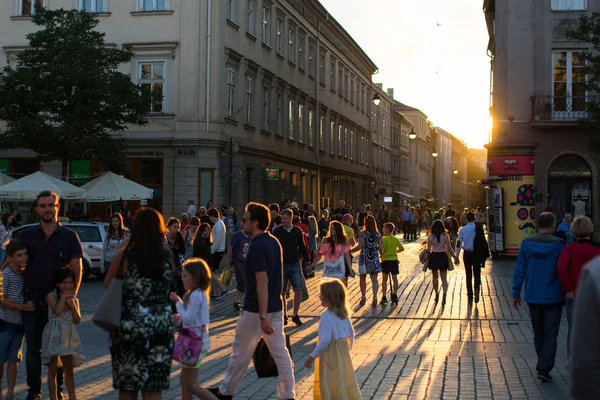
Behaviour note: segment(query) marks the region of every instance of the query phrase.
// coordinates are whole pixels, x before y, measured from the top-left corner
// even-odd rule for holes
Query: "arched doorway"
[[[553,209],[558,221],[562,220],[565,213],[572,213],[572,209],[573,203],[579,194],[587,204],[586,207],[586,215],[591,217],[592,209],[592,170],[587,161],[578,155],[574,154],[567,154],[558,157],[553,161],[548,170],[548,200],[553,202]]]

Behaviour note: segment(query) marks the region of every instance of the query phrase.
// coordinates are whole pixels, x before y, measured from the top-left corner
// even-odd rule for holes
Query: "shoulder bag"
[[[119,265],[117,274],[113,279],[104,294],[93,317],[93,322],[105,331],[112,332],[116,331],[120,327],[123,286],[122,278],[123,274],[123,265],[127,253],[123,252]]]
[[[202,336],[198,336],[194,331],[186,328],[180,328],[179,333],[174,345],[173,352],[173,359],[187,366],[197,366],[199,358],[202,351],[203,343]],[[205,325],[201,328],[205,329]]]
[[[345,261],[343,248],[342,247],[341,254],[336,261],[324,261],[323,268],[323,277],[337,278],[343,281],[346,275],[345,272]]]

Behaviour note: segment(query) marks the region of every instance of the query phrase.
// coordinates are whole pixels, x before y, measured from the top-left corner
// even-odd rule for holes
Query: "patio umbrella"
[[[84,200],[86,193],[85,189],[80,188],[69,183],[39,171],[34,173],[0,186],[0,198],[19,200],[35,200],[37,196],[41,191],[50,190],[58,194],[61,199],[70,200]]]
[[[153,195],[153,190],[145,187],[135,182],[109,171],[82,186],[87,192],[86,202],[106,202],[122,200],[134,200],[151,199]]]

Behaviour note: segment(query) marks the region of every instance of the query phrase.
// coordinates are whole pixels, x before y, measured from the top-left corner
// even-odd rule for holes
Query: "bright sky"
[[[333,17],[342,25],[379,68],[379,73],[373,76],[373,82],[382,83],[385,89],[394,87],[396,100],[417,108],[424,112],[433,123],[465,141],[471,148],[482,148],[488,141],[489,125],[489,85],[490,61],[486,54],[488,38],[484,15],[482,10],[483,0],[320,0]]]

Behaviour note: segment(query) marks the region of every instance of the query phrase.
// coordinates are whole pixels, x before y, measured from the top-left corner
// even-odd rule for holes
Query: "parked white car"
[[[106,235],[108,224],[100,222],[91,222],[65,221],[60,224],[74,231],[78,234],[84,251],[82,263],[83,271],[82,280],[87,280],[91,274],[99,278],[103,277],[101,270],[101,255],[104,239]],[[9,238],[13,237],[17,238],[24,230],[28,229],[38,224],[28,224],[20,227],[11,232]]]

